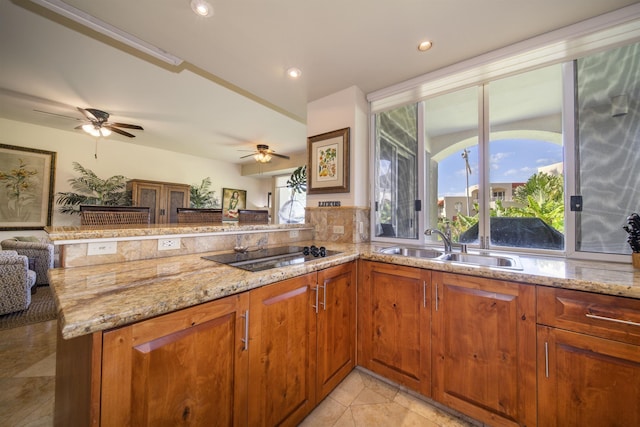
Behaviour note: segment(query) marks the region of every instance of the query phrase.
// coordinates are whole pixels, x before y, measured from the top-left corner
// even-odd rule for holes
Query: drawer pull
[[[588,318],[607,321],[625,324],[633,326],[640,326],[640,323],[631,321],[601,316],[595,315],[588,313],[584,315]]]

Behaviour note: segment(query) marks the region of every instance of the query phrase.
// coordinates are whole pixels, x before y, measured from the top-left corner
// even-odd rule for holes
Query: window
[[[602,259],[601,254],[630,254],[630,247],[627,243],[627,234],[622,228],[629,214],[640,211],[640,42],[588,56],[575,61],[576,119],[576,150],[577,178],[575,194],[582,196],[582,210],[575,213],[575,251],[593,254],[595,258]]]
[[[402,238],[421,243],[430,242],[422,232],[426,227],[451,231],[453,240],[477,247],[566,254],[571,257],[628,262],[631,250],[623,227],[629,215],[640,210],[640,45],[636,40],[640,12],[629,15],[611,13],[474,59],[367,95],[374,118],[375,188],[372,195],[372,222],[377,230],[372,240]],[[393,118],[393,126],[382,126],[386,114]],[[417,200],[411,207],[409,193]]]
[[[415,203],[418,199],[417,168],[418,141],[417,128],[417,105],[410,105],[376,115],[375,184],[375,236],[416,239],[419,226]]]

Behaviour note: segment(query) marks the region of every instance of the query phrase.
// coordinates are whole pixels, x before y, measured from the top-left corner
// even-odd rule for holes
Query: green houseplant
[[[210,177],[205,177],[199,185],[190,185],[190,208],[214,208],[219,207],[219,200],[215,196],[215,191],[211,190],[210,191],[211,181]]]
[[[304,206],[300,201],[296,200],[296,194],[301,194],[306,193],[307,187],[307,180],[306,165],[297,167],[287,181],[287,186],[291,191],[291,199],[283,204],[278,214],[281,222],[286,223],[304,223]]]
[[[121,175],[116,175],[106,179],[101,179],[91,170],[85,168],[76,162],[73,162],[73,169],[81,175],[78,177],[69,179],[68,181],[75,192],[58,192],[56,202],[60,205],[59,212],[69,214],[79,214],[79,205],[85,205],[131,206],[131,197],[126,190],[126,183],[129,179]]]

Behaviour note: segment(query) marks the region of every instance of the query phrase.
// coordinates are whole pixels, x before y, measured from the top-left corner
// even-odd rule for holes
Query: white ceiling
[[[354,85],[367,93],[527,39],[637,2],[629,0],[508,0],[385,0],[326,0],[319,2],[292,0],[209,0],[216,12],[209,19],[194,15],[187,0],[65,0],[70,5],[158,47],[186,61],[174,68],[25,0],[0,0],[0,117],[76,132],[73,128],[83,119],[74,107],[93,107],[109,112],[113,121],[138,124],[144,127],[133,140],[117,135],[109,136],[138,144],[240,163],[241,149],[251,149],[258,143],[268,144],[279,153],[292,154],[306,150],[306,109],[308,103]],[[303,71],[302,79],[295,81],[285,78],[285,69],[294,65]],[[431,38],[435,46],[426,53],[416,51],[418,41]]]

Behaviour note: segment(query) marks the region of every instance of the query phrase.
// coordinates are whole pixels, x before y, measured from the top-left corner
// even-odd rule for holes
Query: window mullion
[[[490,187],[489,166],[490,168],[489,153],[490,127],[489,120],[489,86],[486,84],[478,87],[478,156],[479,168],[478,166],[479,182],[478,190],[479,234],[479,240],[480,248],[488,248],[490,240]]]

